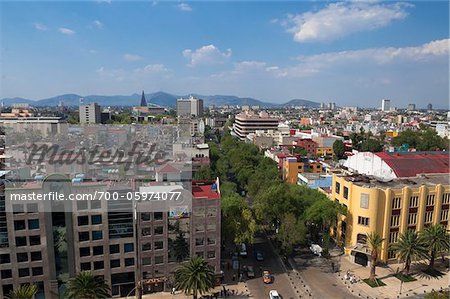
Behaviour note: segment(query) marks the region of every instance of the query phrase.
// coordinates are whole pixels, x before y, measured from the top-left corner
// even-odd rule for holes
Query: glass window
[[[28,261],[28,255],[25,251],[25,253],[18,253],[16,254],[17,258],[17,262],[24,262]]]
[[[155,212],[154,215],[154,220],[162,220],[163,218],[163,213],[161,212]]]
[[[91,218],[91,223],[94,225],[101,224],[102,222],[102,215],[92,215]]]
[[[9,263],[11,262],[10,257],[10,255],[8,254],[0,254],[0,264],[4,264]]]
[[[94,266],[94,270],[104,269],[104,261],[94,261],[93,266]]]
[[[92,231],[92,240],[101,240],[103,238],[102,231]]]
[[[40,245],[41,243],[41,238],[38,234],[37,236],[31,236],[29,237],[30,241],[30,246],[36,245]]]
[[[110,254],[120,253],[118,252],[120,252],[120,248],[118,244],[113,244],[115,245],[110,245],[109,248]]]
[[[207,245],[213,245],[217,242],[215,242],[215,238],[211,237],[208,237],[207,240]]]
[[[110,266],[111,268],[115,268],[120,267],[120,259],[115,259],[110,261]]]
[[[39,229],[40,225],[39,223],[39,219],[29,219],[28,222],[28,227],[30,230]]]
[[[207,217],[215,217],[217,214],[217,209],[215,208],[209,208],[207,211]]]
[[[41,251],[35,251],[30,253],[31,261],[38,261],[42,260],[42,256]]]
[[[156,250],[163,249],[163,243],[164,245],[163,241],[155,241],[154,244],[154,249]]]
[[[142,265],[151,265],[151,257],[145,257],[143,258],[142,259]]]
[[[200,257],[203,258],[204,258],[204,252],[196,252],[195,255]]]
[[[410,207],[417,207],[418,205],[418,196],[411,196],[410,199],[410,203],[409,201]]]
[[[104,251],[103,246],[94,246],[93,249],[93,253],[94,257],[96,255],[102,255]]]
[[[33,204],[28,204],[27,207],[27,212],[30,213],[37,213],[38,211],[38,204],[36,203],[31,203]]]
[[[77,210],[81,211],[82,210],[87,210],[88,208],[88,202],[86,201],[77,201]]]
[[[195,241],[195,245],[198,246],[204,245],[204,238],[196,238]]]
[[[345,199],[348,199],[348,188],[345,186],[344,185],[343,195]]]
[[[392,209],[400,209],[401,207],[401,198],[399,197],[395,197],[394,199],[393,197],[392,205]]]
[[[6,269],[8,270],[1,270],[1,278],[4,279],[11,278],[12,276],[12,270],[10,269]]]
[[[24,205],[22,204],[13,204],[13,213],[15,214],[19,213],[23,213],[25,212],[24,207]]]
[[[142,251],[147,251],[151,250],[151,243],[150,242],[142,244]]]
[[[162,256],[155,256],[155,266],[156,264],[160,264],[164,263],[164,257]]]
[[[215,251],[208,251],[207,254],[207,258],[215,258]]]
[[[158,226],[154,228],[154,233],[155,235],[159,235],[163,234],[163,226]]]
[[[26,238],[27,237],[16,237],[15,239],[16,247],[26,246],[27,245]]]
[[[82,247],[79,249],[80,255],[80,257],[89,256],[90,256],[90,247]]]
[[[146,227],[142,229],[142,236],[147,236],[151,235],[152,232],[151,227]]]
[[[359,225],[368,226],[369,224],[369,219],[368,217],[364,217],[358,216],[358,223]]]
[[[361,193],[360,198],[360,208],[369,209],[369,194],[363,193]]]
[[[340,192],[340,183],[338,182],[336,182],[335,187],[335,191],[338,195]]]
[[[85,263],[81,263],[80,266],[81,270],[83,271],[87,271],[91,270],[91,263],[89,262],[83,262]]]
[[[91,205],[91,209],[100,209],[101,207],[101,201],[99,200],[94,200],[90,201]]]
[[[435,203],[435,195],[433,194],[429,194],[428,196],[427,194],[426,205],[429,206],[433,206]]]
[[[14,229],[17,230],[25,230],[26,226],[25,228],[25,221],[23,220],[15,220],[14,223]]]
[[[410,213],[408,216],[408,225],[415,225],[417,220],[417,213]]]
[[[400,215],[392,215],[391,218],[391,225],[392,227],[396,227],[399,226],[400,222]]]
[[[25,277],[30,275],[30,273],[29,268],[22,268],[18,270],[19,274],[19,277]]]
[[[150,221],[151,219],[151,213],[141,213],[141,220],[144,221]]]
[[[133,252],[134,250],[134,244],[132,243],[127,243],[125,244],[124,245],[124,252]]]
[[[81,242],[90,240],[89,239],[89,232],[79,232],[79,241]]]
[[[32,275],[35,276],[43,275],[43,267],[32,267]]]
[[[89,217],[88,219],[88,216],[78,216],[78,226],[84,226],[89,224],[88,221]]]
[[[125,258],[124,262],[126,267],[129,266],[133,266],[134,264],[134,258]]]

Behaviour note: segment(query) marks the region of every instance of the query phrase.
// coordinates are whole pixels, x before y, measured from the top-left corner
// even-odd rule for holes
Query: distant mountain
[[[102,106],[134,106],[140,103],[141,94],[103,96],[105,95],[93,95],[83,96],[75,94],[66,94],[38,100],[32,100],[21,98],[7,98],[1,99],[5,106],[10,106],[15,103],[26,103],[32,106],[38,107],[51,106],[57,106],[61,101],[68,106],[79,106],[80,97],[84,99],[84,103],[88,103],[95,102]],[[283,104],[278,104],[265,102],[252,98],[240,97],[229,95],[206,95],[192,94],[195,96],[204,100],[204,106],[211,106],[213,105],[218,106],[223,105],[240,106],[244,105],[266,107],[291,107],[296,106],[315,107],[319,107],[319,103],[301,99],[295,99]],[[157,105],[167,107],[175,107],[177,98],[189,96],[179,96],[160,91],[145,95],[148,104]]]

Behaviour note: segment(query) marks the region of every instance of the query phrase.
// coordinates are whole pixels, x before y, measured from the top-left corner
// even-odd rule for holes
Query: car
[[[269,298],[272,299],[281,299],[281,298],[276,290],[270,290],[269,294]]]
[[[263,281],[265,284],[269,284],[272,283],[272,276],[269,271],[265,270],[267,271],[263,271]]]
[[[248,278],[254,278],[255,276],[254,267],[252,266],[247,266],[246,269],[246,273]]]
[[[262,261],[264,260],[264,256],[262,252],[260,251],[256,251],[256,260],[258,261]]]
[[[245,243],[242,243],[240,249],[240,256],[245,257],[247,257],[247,248]]]
[[[311,244],[310,249],[313,253],[314,254],[319,256],[320,257],[322,253],[323,250],[321,246],[317,244]]]

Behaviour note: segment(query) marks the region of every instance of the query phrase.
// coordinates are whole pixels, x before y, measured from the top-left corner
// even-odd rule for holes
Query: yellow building
[[[370,251],[366,243],[366,233],[377,232],[384,239],[381,250],[380,260],[384,262],[396,262],[395,252],[389,250],[389,245],[396,242],[400,234],[408,230],[421,231],[424,227],[440,223],[447,226],[450,230],[449,221],[450,189],[448,172],[445,174],[429,174],[406,178],[400,178],[385,182],[360,175],[333,175],[331,199],[347,207],[348,211],[347,216],[342,216],[336,229],[332,232],[338,243],[343,245],[346,254],[350,255],[352,261],[365,265],[370,261]]]
[[[287,157],[283,162],[283,171],[282,169],[283,180],[291,184],[297,184],[298,178],[298,173],[302,173],[305,172],[305,163],[303,162],[298,162],[296,158],[291,158]]]
[[[334,152],[333,151],[332,147],[317,147],[316,150],[316,155],[319,156],[333,155]]]

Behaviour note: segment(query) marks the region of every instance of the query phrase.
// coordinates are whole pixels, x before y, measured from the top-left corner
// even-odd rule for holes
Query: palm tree
[[[434,269],[434,263],[436,255],[440,252],[448,251],[450,244],[449,235],[447,229],[443,225],[437,224],[439,225],[430,226],[426,228],[421,234],[421,238],[424,243],[427,244],[429,256],[430,261],[429,266],[430,269]]]
[[[193,298],[196,299],[198,294],[202,294],[207,292],[214,287],[215,279],[214,271],[212,267],[202,258],[198,256],[193,256],[190,260],[175,272],[175,285],[176,289],[183,290],[186,295],[193,293],[192,294]]]
[[[404,270],[408,276],[409,272],[411,263],[415,258],[422,258],[427,257],[427,253],[428,251],[426,246],[421,239],[418,234],[414,231],[407,230],[404,234],[401,234],[397,242],[391,246],[392,250],[396,251],[400,260],[405,262],[405,266]]]
[[[106,282],[101,277],[95,276],[89,271],[82,271],[75,276],[75,277],[70,279],[68,283],[68,287],[65,294],[65,298],[76,299],[99,299],[110,298],[110,289]]]
[[[367,234],[367,241],[371,250],[371,257],[370,274],[369,279],[371,282],[375,282],[376,272],[376,264],[378,260],[378,253],[381,248],[382,243],[384,240],[379,234],[375,232],[370,232],[372,233]]]
[[[38,290],[37,286],[36,285],[24,284],[26,285],[22,285],[18,288],[10,291],[6,296],[7,299],[33,299]]]

